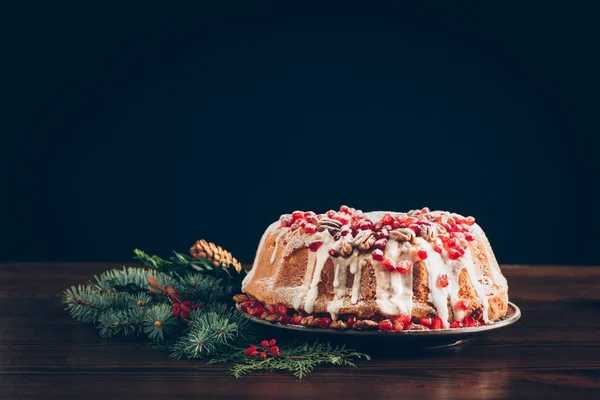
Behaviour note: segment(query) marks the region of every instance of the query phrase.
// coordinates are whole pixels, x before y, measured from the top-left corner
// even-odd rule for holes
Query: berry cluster
[[[442,253],[442,249],[446,250],[450,259],[455,260],[463,256],[468,246],[468,242],[475,240],[469,230],[471,226],[475,223],[474,217],[464,217],[454,214],[443,214],[438,216],[432,221],[444,228],[445,232],[439,234],[435,239],[433,248],[437,253]]]
[[[274,339],[269,340],[271,341],[263,340],[259,346],[255,345],[251,345],[251,346],[244,350],[244,355],[250,357],[259,357],[263,359],[266,359],[268,355],[276,357],[280,357],[280,353],[279,348],[276,344],[276,340]]]

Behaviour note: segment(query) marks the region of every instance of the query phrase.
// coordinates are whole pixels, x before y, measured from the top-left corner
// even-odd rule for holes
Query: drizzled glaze
[[[411,315],[413,303],[413,284],[412,267],[406,274],[388,270],[371,256],[371,251],[362,252],[355,248],[348,257],[331,257],[329,250],[339,251],[342,241],[326,229],[310,234],[303,233],[292,226],[281,226],[276,222],[269,227],[261,239],[253,267],[242,283],[242,291],[252,279],[267,236],[276,232],[275,245],[269,261],[275,263],[281,239],[285,237],[282,259],[297,249],[307,247],[310,242],[319,241],[323,243],[315,252],[309,251],[307,268],[302,284],[294,290],[294,308],[312,314],[319,294],[318,288],[323,270],[328,260],[332,260],[334,268],[333,291],[333,298],[326,306],[333,320],[337,319],[340,310],[344,305],[355,304],[361,301],[360,284],[363,268],[369,262],[373,265],[376,283],[376,302],[381,314],[390,316],[401,315]],[[423,261],[428,271],[428,301],[435,309],[445,328],[449,327],[448,299],[452,305],[459,301],[458,292],[459,288],[458,281],[459,275],[463,268],[467,272],[473,287],[482,303],[484,322],[489,322],[488,313],[489,306],[487,296],[494,284],[502,288],[506,287],[506,281],[496,268],[488,268],[492,277],[481,276],[473,263],[470,248],[459,259],[450,259],[448,251],[435,252],[433,243],[417,236],[411,242],[400,242],[389,239],[383,250],[384,256],[398,262],[405,260],[412,262],[420,261],[416,255],[417,251],[424,250],[427,256]],[[404,216],[408,214],[380,212],[364,213],[357,211],[358,215],[377,223],[387,214],[394,216]],[[480,227],[474,223],[470,231],[480,240],[487,240]],[[453,319],[461,321],[466,312],[453,307]],[[438,279],[439,275],[448,275],[448,286],[438,287]],[[427,212],[431,219],[440,215],[451,215],[444,212]],[[353,275],[351,287],[348,287],[348,273]],[[488,262],[491,256],[486,248]]]

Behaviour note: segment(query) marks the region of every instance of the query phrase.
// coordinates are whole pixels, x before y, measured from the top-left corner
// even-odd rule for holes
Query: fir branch
[[[141,308],[134,308],[123,310],[108,310],[99,314],[97,326],[100,337],[109,338],[116,336],[129,336],[140,333],[143,327],[145,318],[145,310]]]
[[[173,286],[177,293],[181,295],[184,298],[193,302],[212,303],[223,300],[224,294],[224,285],[222,280],[211,276],[207,276],[201,273],[190,273],[183,276],[181,280],[175,283]]]
[[[171,309],[167,304],[153,305],[146,313],[144,321],[144,332],[152,341],[162,341],[166,338],[172,336],[175,331],[177,320],[172,316]]]
[[[100,290],[94,287],[78,285],[67,289],[63,294],[62,302],[67,305],[67,309],[74,319],[80,321],[87,323],[94,322],[98,319],[100,312],[112,309],[125,309],[137,301],[136,297],[126,293],[121,293],[110,290]]]
[[[113,269],[106,271],[99,276],[94,276],[95,282],[88,283],[100,290],[113,289],[120,291],[128,288],[137,289],[133,292],[147,292],[148,276],[152,275],[165,286],[169,285],[173,286],[177,281],[168,275],[147,268],[131,267],[124,267],[121,269]]]

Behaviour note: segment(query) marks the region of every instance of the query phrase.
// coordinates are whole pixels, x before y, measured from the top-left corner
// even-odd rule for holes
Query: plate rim
[[[375,336],[386,335],[399,337],[404,336],[449,336],[482,333],[509,326],[517,322],[521,318],[522,314],[520,308],[515,304],[509,301],[508,306],[507,315],[512,307],[513,314],[497,321],[491,324],[474,327],[452,328],[447,328],[436,330],[409,330],[397,332],[393,331],[355,330],[350,329],[346,330],[327,329],[323,329],[316,327],[311,327],[295,325],[283,325],[276,322],[266,321],[254,316],[249,315],[239,309],[239,303],[235,310],[252,322],[266,326],[308,333],[366,336]]]

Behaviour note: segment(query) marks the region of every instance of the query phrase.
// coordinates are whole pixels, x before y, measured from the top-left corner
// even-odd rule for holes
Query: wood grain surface
[[[71,320],[59,300],[62,290],[73,284],[85,283],[92,275],[120,265],[108,264],[0,263],[0,399],[241,399],[393,399],[406,398],[459,399],[533,398],[548,399],[600,399],[600,268],[588,267],[502,266],[509,283],[511,300],[521,308],[523,315],[518,323],[461,346],[432,350],[379,349],[373,362],[359,362],[359,368],[322,367],[301,381],[285,373],[260,373],[237,379],[227,375],[227,365],[207,365],[200,361],[169,359],[166,353],[150,350],[147,343],[135,340],[102,340],[89,326]]]

